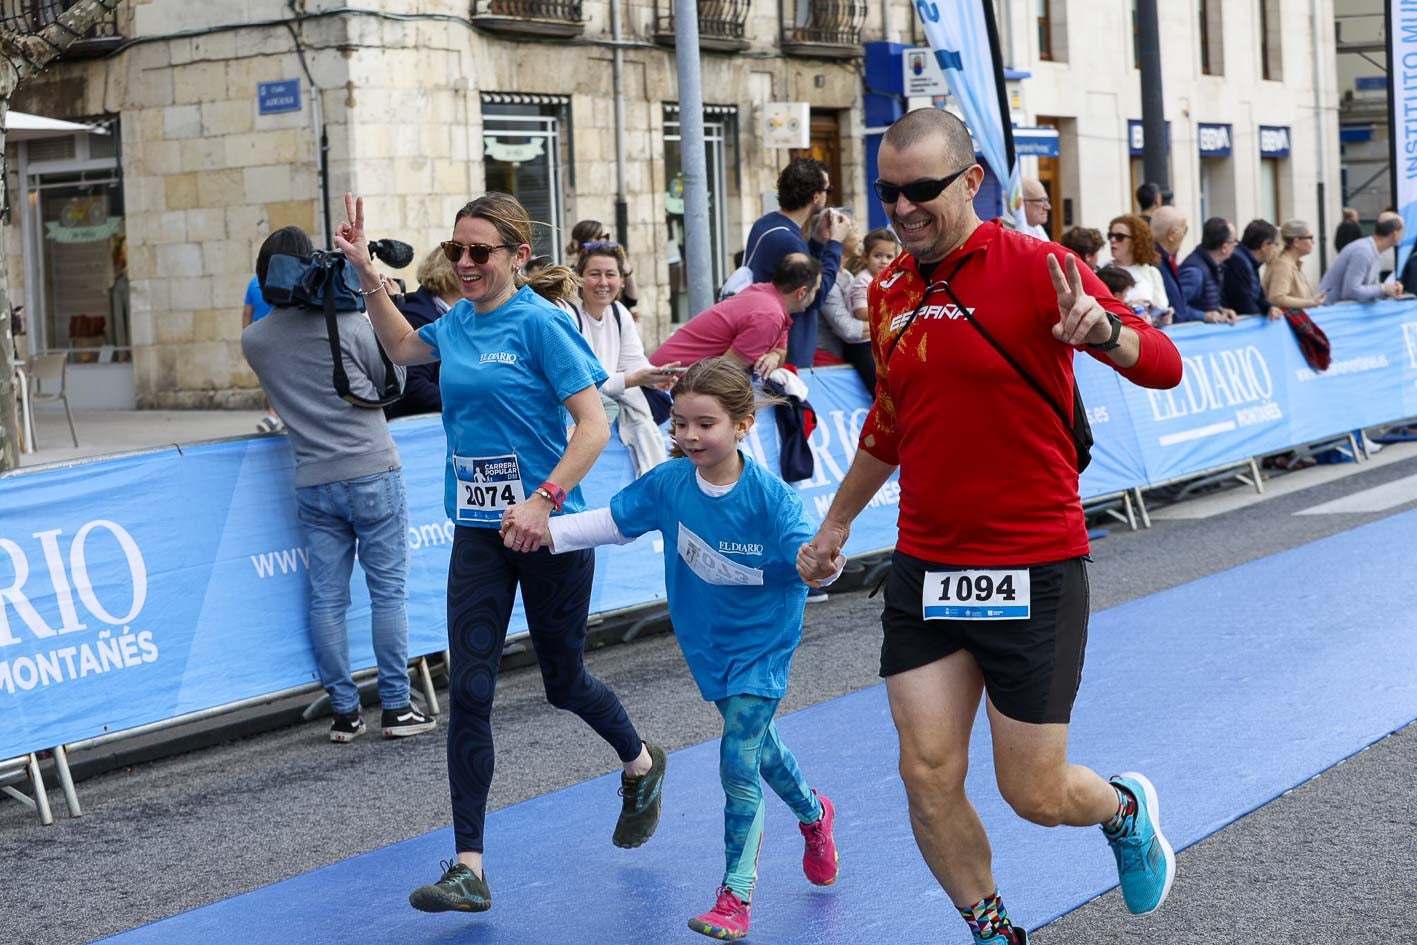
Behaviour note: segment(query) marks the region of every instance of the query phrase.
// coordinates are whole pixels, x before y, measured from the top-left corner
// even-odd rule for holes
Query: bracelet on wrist
[[[534,495],[539,495],[551,502],[555,512],[561,512],[566,498],[566,491],[548,480],[544,482],[534,491]]]
[[[387,284],[381,280],[375,288],[368,290],[358,290],[357,294],[362,298],[367,298],[381,291],[387,291]]]

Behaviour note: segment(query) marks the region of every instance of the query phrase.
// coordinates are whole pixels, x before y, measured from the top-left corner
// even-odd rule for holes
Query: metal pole
[[[1327,123],[1323,100],[1324,92],[1324,65],[1322,39],[1323,20],[1319,18],[1319,0],[1311,0],[1314,77],[1315,129],[1318,162],[1316,178],[1317,213],[1316,230],[1318,238],[1319,272],[1324,272],[1327,267],[1327,228],[1326,215]],[[1385,5],[1390,18],[1390,3]],[[1391,69],[1389,68],[1389,85],[1391,89]],[[1393,136],[1389,123],[1389,138]],[[1388,99],[1391,103],[1392,94],[1390,90]]]
[[[612,53],[612,66],[615,154],[615,183],[616,189],[615,212],[615,231],[621,245],[627,245],[628,211],[625,180],[626,130],[623,73],[624,67],[623,50],[619,44],[622,39],[621,14],[621,0],[610,0],[610,17],[612,38],[616,44]]]
[[[1163,191],[1170,189],[1168,161],[1169,143],[1166,136],[1157,0],[1137,0],[1138,55],[1140,72],[1142,115],[1144,138],[1144,174],[1146,180],[1159,186]]]
[[[697,0],[675,0],[676,59],[679,96],[681,149],[684,191],[685,258],[684,266],[688,279],[689,312],[697,314],[712,305],[712,263],[710,247],[706,159],[700,62]]]

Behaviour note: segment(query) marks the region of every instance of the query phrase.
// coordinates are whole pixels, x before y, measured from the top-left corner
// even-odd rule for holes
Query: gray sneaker
[[[419,911],[430,912],[458,911],[467,912],[483,912],[491,908],[492,902],[484,870],[484,877],[479,877],[468,867],[455,861],[439,861],[445,872],[437,883],[417,887],[409,896],[410,905]]]

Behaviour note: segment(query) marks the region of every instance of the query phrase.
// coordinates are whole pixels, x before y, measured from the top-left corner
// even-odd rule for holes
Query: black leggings
[[[623,763],[635,760],[642,748],[640,738],[615,693],[585,671],[583,664],[585,634],[594,570],[593,550],[554,555],[545,549],[529,554],[506,550],[496,528],[456,527],[449,569],[447,599],[450,652],[450,717],[448,723],[447,759],[457,852],[482,852],[486,803],[494,768],[494,750],[490,720],[496,683],[517,585],[521,585],[530,633],[543,678],[548,703],[576,713],[612,746]]]

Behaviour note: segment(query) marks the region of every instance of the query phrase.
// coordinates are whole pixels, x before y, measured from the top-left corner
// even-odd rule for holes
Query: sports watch
[[[1107,341],[1100,343],[1089,343],[1087,347],[1104,352],[1113,350],[1120,346],[1119,338],[1123,325],[1123,320],[1113,312],[1103,310],[1111,327],[1111,334]]]

